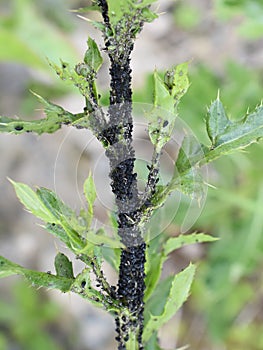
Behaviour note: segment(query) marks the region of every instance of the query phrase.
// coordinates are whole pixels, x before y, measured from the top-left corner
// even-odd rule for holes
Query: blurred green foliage
[[[200,22],[201,20],[201,14],[199,8],[196,6],[194,6],[182,1],[176,2],[176,6],[173,14],[176,25],[183,29],[188,30],[195,29]]]
[[[62,350],[64,348],[54,336],[55,331],[58,327],[58,321],[61,315],[61,311],[57,305],[47,299],[41,294],[23,282],[16,282],[11,291],[11,295],[2,295],[0,302],[0,349],[5,350],[13,348],[18,348],[22,350],[44,350],[48,349],[53,350]]]
[[[220,19],[227,20],[234,17],[237,18],[239,17],[241,20],[239,31],[241,35],[248,38],[255,39],[262,37],[263,27],[263,4],[262,0],[215,0],[215,4],[218,15]]]
[[[74,24],[67,10],[69,4],[64,1],[55,1],[51,3],[47,1],[19,0],[12,0],[7,2],[2,0],[0,3],[1,13],[0,30],[0,61],[8,61],[21,63],[31,68],[43,69],[50,73],[47,57],[51,60],[56,60],[63,56],[69,62],[75,62],[77,57],[76,51],[67,39],[65,35],[65,29],[70,30]]]

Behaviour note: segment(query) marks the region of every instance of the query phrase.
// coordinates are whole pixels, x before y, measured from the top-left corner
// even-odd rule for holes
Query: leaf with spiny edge
[[[163,236],[160,240],[159,236],[150,242],[146,250],[146,263],[145,267],[146,275],[145,283],[146,287],[144,298],[145,303],[150,298],[156,287],[160,278],[164,262],[169,258],[169,254],[175,250],[191,244],[210,242],[218,241],[218,238],[212,236],[207,234],[193,232],[195,233],[185,235],[181,234],[176,237],[164,238]],[[150,259],[151,256],[155,256],[155,259]]]
[[[59,221],[49,208],[46,207],[35,191],[32,190],[28,185],[14,181],[10,179],[9,180],[12,184],[14,187],[16,194],[20,201],[30,213],[39,218],[45,222],[52,223],[59,223]]]
[[[222,104],[219,98],[211,104],[206,121],[208,134],[212,143],[210,149],[205,153],[205,157],[200,162],[201,165],[212,161],[225,154],[229,154],[239,149],[243,149],[263,137],[263,106],[261,105],[257,107],[253,113],[248,114],[238,121],[230,121],[226,115]]]
[[[118,305],[114,305],[114,303],[112,299],[109,300],[110,297],[105,296],[104,294],[94,288],[93,287],[91,283],[90,273],[90,269],[85,268],[77,277],[71,287],[71,291],[79,295],[85,299],[89,301],[96,306],[106,310],[110,312],[113,312],[118,310]]]
[[[91,82],[87,80],[86,76],[85,76],[80,73],[84,70],[84,66],[82,71],[80,67],[81,63],[75,67],[74,68],[70,66],[70,64],[61,60],[61,67],[56,64],[49,61],[50,66],[52,67],[60,78],[62,80],[69,84],[73,85],[74,86],[79,89],[80,93],[85,97],[88,98],[90,94],[90,85],[93,81]],[[78,67],[79,75],[76,71],[75,68],[76,68]]]
[[[32,92],[44,106],[44,111],[47,117],[42,119],[36,120],[28,121],[17,118],[1,117],[0,115],[0,132],[6,132],[14,134],[19,134],[27,132],[32,132],[36,133],[40,135],[44,133],[53,133],[60,129],[64,123],[65,126],[75,122],[79,119],[83,117],[83,113],[77,114],[73,114],[65,110],[61,107],[46,100],[42,97],[33,92]]]
[[[74,281],[74,279],[57,276],[51,274],[27,269],[17,264],[10,261],[4,257],[0,256],[0,278],[9,276],[14,275],[21,275],[33,285],[31,286],[41,287],[45,287],[51,289],[57,289],[63,292],[69,292]]]
[[[198,243],[213,242],[218,240],[218,238],[207,234],[202,233],[198,233],[194,233],[185,235],[182,234],[176,237],[172,237],[167,240],[163,246],[163,252],[164,256],[168,256],[169,254],[175,250],[183,247],[187,245]]]
[[[157,306],[158,310],[156,314],[151,308],[147,308],[147,303],[146,306],[146,313],[145,324],[143,334],[143,342],[147,342],[150,338],[153,333],[161,328],[161,326],[168,322],[170,319],[179,309],[187,299],[189,295],[196,268],[192,263],[188,267],[173,277],[169,279],[170,285],[168,283],[169,290],[168,295],[166,295],[167,291],[163,288],[161,284],[156,287],[156,294],[153,294],[149,302],[151,304]],[[164,307],[160,311],[160,300],[166,301]],[[156,302],[153,302],[153,299],[156,299]]]
[[[211,105],[208,111],[208,116],[206,122],[207,132],[213,146],[217,143],[217,139],[219,135],[223,134],[225,130],[230,124],[230,120],[228,119],[223,106],[219,98],[219,94],[218,92],[218,97]]]
[[[65,243],[76,253],[81,250],[86,246],[86,242],[80,233],[83,233],[86,229],[86,227],[81,226],[76,216],[75,212],[68,207],[57,197],[55,193],[44,188],[39,188],[35,193],[28,185],[10,180],[14,187],[17,195],[22,204],[24,205],[27,210],[40,219],[49,224],[49,232],[55,233],[62,238]],[[59,226],[63,229],[58,230]],[[57,231],[53,231],[56,227]]]

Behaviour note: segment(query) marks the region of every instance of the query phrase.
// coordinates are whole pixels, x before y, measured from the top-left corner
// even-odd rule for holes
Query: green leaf
[[[166,256],[175,250],[187,245],[198,243],[211,242],[217,241],[219,239],[216,237],[214,237],[210,235],[202,233],[191,233],[193,234],[184,235],[182,234],[177,237],[173,237],[168,239],[165,243],[163,247],[163,254]]]
[[[69,239],[70,246],[69,247],[71,250],[77,254],[78,254],[83,250],[86,245],[86,239],[80,235],[78,231],[71,227],[70,220],[67,219],[69,218],[65,218],[61,217],[60,222],[61,225],[65,231]]]
[[[146,288],[144,297],[144,301],[147,302],[148,300],[154,292],[160,278],[164,262],[168,259],[168,255],[175,250],[187,245],[191,244],[208,242],[212,242],[218,240],[218,238],[202,233],[191,233],[193,234],[184,235],[182,234],[176,237],[166,238],[160,238],[160,236],[157,237],[149,243],[146,252],[146,262],[145,269],[146,275],[145,282]],[[155,258],[151,259],[152,256],[155,256]]]
[[[190,85],[188,77],[188,62],[184,62],[184,63],[178,65],[174,68],[170,70],[167,71],[164,78],[164,82],[166,86],[170,92],[171,96],[174,98],[176,106],[180,100],[187,91]]]
[[[14,185],[16,193],[22,203],[31,213],[45,222],[52,225],[47,226],[48,231],[61,239],[71,249],[76,253],[82,250],[86,245],[86,240],[81,235],[86,229],[86,227],[81,226],[74,212],[61,201],[56,195],[56,194],[49,190],[44,188],[40,188],[35,192],[27,185],[10,180],[13,185]]]
[[[104,247],[101,247],[101,252],[104,260],[108,262],[115,271],[118,272],[119,270],[120,263],[121,249],[119,248],[111,248],[106,246],[102,246]]]
[[[45,106],[44,111],[47,117],[43,119],[30,121],[5,117],[0,117],[0,132],[7,132],[15,134],[19,134],[27,132],[34,132],[40,135],[44,133],[53,133],[59,129],[60,129],[63,124],[71,124],[79,119],[83,117],[83,114],[73,114],[65,110],[61,107],[46,100],[37,94],[33,93],[39,100]]]
[[[78,56],[76,49],[59,29],[58,31],[55,26],[50,24],[50,17],[42,15],[40,10],[36,3],[26,0],[14,0],[11,5],[10,14],[6,22],[1,21],[2,26],[6,25],[6,29],[19,39],[19,41],[29,48],[29,50],[33,52],[38,56],[38,60],[36,62],[42,59],[44,65],[46,62],[46,58],[55,59],[60,56],[64,57],[71,62],[76,60]],[[20,61],[22,57],[14,57],[15,60]],[[26,50],[22,55],[23,57],[29,52]],[[47,63],[45,68],[48,68]],[[3,29],[1,27],[0,33]],[[9,43],[7,40],[5,43]]]
[[[52,120],[44,119],[30,121],[26,121],[21,119],[17,119],[5,117],[0,116],[0,132],[7,132],[13,134],[19,134],[27,132],[34,132],[40,135],[44,133],[53,133],[62,127],[61,122],[56,121]]]
[[[145,271],[146,275],[145,282],[146,288],[144,296],[144,301],[146,302],[154,291],[157,284],[160,278],[164,261],[166,260],[166,258],[161,251],[163,245],[165,240],[164,235],[159,235],[151,240],[147,245],[146,252],[146,256]],[[153,255],[156,258],[152,259]]]
[[[86,246],[78,253],[85,253],[89,251],[93,248],[94,245],[109,247],[113,249],[118,248],[124,248],[124,246],[120,241],[119,239],[109,237],[105,232],[103,228],[100,228],[96,233],[91,230],[88,231],[86,237],[86,242],[87,240]]]
[[[186,92],[189,86],[189,83],[187,75],[188,67],[188,63],[186,62],[175,67],[166,73],[163,80],[155,70],[153,77],[154,79],[154,108],[146,115],[150,120],[148,128],[149,134],[151,141],[157,150],[158,153],[166,143],[170,140],[172,132],[174,128],[175,122],[177,115],[177,107],[181,98]]]
[[[150,268],[147,274],[146,275],[145,282],[146,288],[144,296],[144,301],[146,302],[152,294],[153,293],[161,275],[163,264],[166,259],[163,255],[159,253],[158,255],[155,255],[154,259],[152,259],[152,256],[148,256],[148,261],[149,259],[154,260],[152,262]]]
[[[14,275],[21,275],[29,281],[33,286],[42,287],[46,287],[50,289],[58,289],[62,291],[62,292],[66,292],[70,291],[71,286],[74,280],[63,277],[56,276],[48,273],[39,272],[27,269],[4,258],[4,257],[0,256],[0,278],[9,276]]]
[[[67,83],[74,86],[78,88],[80,92],[84,97],[88,98],[90,94],[90,81],[87,80],[86,74],[86,70],[84,75],[83,72],[88,67],[82,67],[83,63],[76,66],[78,73],[76,71],[74,66],[74,68],[66,62],[62,61],[61,62],[61,67],[51,62],[49,62],[50,65],[55,71],[60,78]]]
[[[58,252],[55,258],[55,259],[54,263],[57,276],[73,279],[74,278],[73,269],[72,263],[65,254]]]
[[[159,107],[163,109],[169,111],[167,112],[172,113],[174,112],[174,108],[175,102],[172,95],[164,82],[164,81],[159,75],[156,69],[153,76],[154,80],[154,105],[155,107]]]
[[[145,346],[145,350],[162,350],[162,349],[159,344],[158,341],[158,333],[156,332],[154,332],[151,336],[149,340],[148,341]]]
[[[71,247],[70,243],[69,238],[66,232],[61,225],[58,225],[54,223],[50,224],[49,222],[47,225],[43,226],[48,232],[58,238],[63,242],[67,245],[66,246],[70,248]]]
[[[164,198],[167,198],[168,195],[174,191],[177,190],[192,198],[196,199],[200,201],[204,196],[205,192],[205,185],[202,177],[198,171],[194,168],[190,168],[189,171],[187,171],[182,174],[180,174],[173,178],[170,183],[166,186]]]
[[[112,0],[107,0],[108,7],[109,11],[108,12],[110,20],[111,25],[113,26],[113,30],[116,25],[120,22],[124,20],[128,17],[132,22],[133,20],[133,25],[138,23],[138,32],[140,29],[140,22],[150,22],[157,18],[157,14],[151,11],[148,7],[157,0],[147,0],[139,2],[132,0],[118,0],[120,1]],[[137,32],[137,30],[134,31]]]
[[[205,153],[205,159],[201,160],[199,164],[207,163],[214,160],[222,155],[231,153],[237,150],[242,149],[257,141],[263,137],[263,107],[262,105],[256,108],[255,112],[247,115],[240,120],[233,122],[226,118],[224,110],[221,103],[218,98],[210,107],[207,119],[207,128],[212,144],[211,149]],[[213,120],[217,117],[217,121]]]
[[[41,187],[36,190],[36,193],[39,198],[43,204],[53,215],[57,220],[58,221],[55,222],[60,223],[62,218],[66,219],[70,224],[72,226],[77,229],[80,229],[80,226],[78,220],[74,211],[66,205],[63,201],[59,199],[57,195],[52,191],[43,187]],[[46,221],[49,222],[51,221]]]
[[[213,102],[209,110],[208,114],[207,123],[206,123],[208,135],[214,146],[217,142],[217,139],[219,135],[223,134],[226,128],[230,125],[230,121],[227,117],[223,106],[218,96],[217,100]]]
[[[156,314],[152,314],[150,309],[150,314],[146,324],[145,325],[143,335],[143,341],[146,342],[148,341],[153,333],[154,332],[160,329],[160,327],[170,320],[170,318],[174,315],[187,299],[189,294],[191,285],[194,277],[195,269],[196,269],[194,265],[190,264],[187,268],[178,274],[173,278],[171,286],[168,297],[162,294],[158,295],[158,299],[162,300],[166,300],[164,308],[160,313]]]
[[[137,8],[141,8],[152,5],[152,4],[156,2],[158,0],[144,0],[137,2],[135,1],[131,1],[133,2],[133,6]]]
[[[202,145],[201,145],[195,137],[191,135],[186,135],[183,140],[182,144],[179,150],[178,156],[175,165],[175,170],[180,174],[181,174],[188,170],[195,165],[198,161],[204,157],[204,153],[207,149]]]
[[[88,45],[88,49],[85,54],[84,61],[87,65],[91,67],[95,72],[98,72],[103,62],[103,60],[97,45],[95,41],[93,39],[89,38],[87,43]]]
[[[91,174],[89,174],[88,178],[85,180],[84,185],[84,192],[88,205],[88,211],[87,224],[88,228],[90,227],[94,212],[93,210],[94,204],[95,201],[97,196],[96,191],[95,182],[94,184],[93,178]]]
[[[58,223],[57,219],[51,211],[45,205],[36,193],[27,185],[22,183],[16,182],[10,179],[9,180],[15,188],[16,194],[19,199],[26,209],[34,215],[39,218],[46,222],[53,223]]]
[[[118,310],[117,306],[113,306],[112,300],[107,299],[104,294],[97,290],[93,288],[91,281],[90,274],[90,270],[88,269],[84,269],[76,278],[73,284],[72,283],[71,291],[79,295],[85,299],[89,301],[97,307],[99,307],[105,309],[110,312]]]

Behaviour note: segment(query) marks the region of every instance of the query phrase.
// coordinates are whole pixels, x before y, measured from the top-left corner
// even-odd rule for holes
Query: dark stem
[[[108,126],[101,132],[101,138],[109,145],[106,149],[106,154],[110,163],[110,174],[112,190],[114,194],[117,207],[118,223],[118,233],[125,247],[122,251],[120,264],[117,297],[124,307],[122,308],[129,311],[116,317],[116,326],[118,346],[118,350],[123,350],[127,349],[126,345],[130,334],[135,334],[139,350],[143,349],[142,342],[143,318],[144,304],[143,300],[145,287],[144,278],[145,251],[146,247],[139,224],[140,218],[140,202],[137,185],[137,175],[134,171],[135,153],[132,143],[133,120],[132,115],[132,101],[130,55],[133,49],[133,38],[128,36],[119,43],[118,38],[123,34],[115,29],[115,34],[109,37],[105,35],[105,46],[110,59],[110,74],[111,80],[110,101],[110,105],[108,113],[109,119]],[[98,3],[101,8],[104,22],[109,32],[113,33],[109,19],[107,3],[105,0],[99,0]],[[124,45],[120,51],[120,45]],[[112,47],[117,48],[112,51]]]

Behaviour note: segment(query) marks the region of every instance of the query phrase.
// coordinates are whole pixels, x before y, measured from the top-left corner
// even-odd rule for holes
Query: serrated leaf
[[[15,134],[19,134],[27,132],[34,132],[40,135],[44,133],[53,133],[62,127],[63,124],[67,125],[72,123],[83,117],[83,114],[73,114],[65,110],[61,107],[46,100],[42,97],[32,92],[44,106],[44,111],[47,117],[39,120],[26,121],[21,119],[17,118],[0,117],[0,132],[6,132]]]
[[[55,259],[54,263],[57,276],[73,279],[74,278],[72,262],[70,261],[66,255],[60,252],[58,252],[55,258]]]
[[[196,269],[194,265],[190,264],[187,268],[178,274],[173,278],[171,286],[168,297],[164,296],[164,300],[166,301],[164,308],[160,314],[151,314],[144,328],[143,337],[143,341],[146,342],[150,339],[150,337],[153,333],[161,328],[161,326],[168,322],[171,317],[175,315],[179,308],[181,307],[188,297]]]
[[[218,96],[217,100],[214,101],[211,105],[208,112],[208,115],[206,123],[208,135],[213,145],[215,145],[217,141],[217,137],[221,134],[223,134],[225,130],[228,126],[230,122],[226,115],[224,108]]]
[[[218,238],[212,236],[207,234],[201,233],[191,233],[193,234],[184,235],[182,234],[177,237],[173,237],[168,239],[165,243],[163,247],[163,254],[166,256],[175,250],[190,244],[200,243],[209,242],[213,242],[218,240]]]
[[[60,78],[67,83],[72,85],[79,89],[79,90],[83,96],[88,98],[88,97],[90,93],[90,83],[84,75],[78,74],[72,66],[67,63],[68,62],[61,61],[61,67],[54,63],[50,62],[49,63],[50,65],[55,71]]]
[[[44,204],[37,194],[27,185],[22,183],[16,182],[10,179],[9,180],[12,184],[13,185],[16,192],[17,196],[26,209],[34,215],[39,218],[46,222],[51,223],[58,223],[57,219],[54,215]]]
[[[44,188],[40,188],[35,192],[27,185],[10,180],[14,186],[17,196],[28,211],[45,222],[50,224],[48,227],[49,232],[53,233],[69,246],[76,254],[86,246],[86,240],[79,234],[84,232],[87,228],[80,225],[75,213],[60,200],[56,195],[56,194],[49,190]]]
[[[27,132],[34,132],[40,135],[44,133],[53,133],[61,128],[62,124],[60,122],[56,122],[46,119],[27,121],[17,118],[17,119],[5,117],[0,116],[0,132],[5,132],[13,134],[19,134]]]
[[[88,45],[88,49],[85,54],[84,61],[87,65],[91,67],[95,72],[98,72],[103,62],[103,60],[97,45],[95,41],[93,39],[89,38],[87,43]]]
[[[204,159],[200,161],[200,164],[206,163],[210,162],[223,155],[231,153],[237,150],[242,149],[248,146],[252,143],[256,142],[263,137],[263,106],[261,105],[252,113],[247,115],[240,120],[233,122],[229,120],[225,121],[225,116],[221,112],[219,116],[222,120],[217,122],[217,128],[211,129],[211,115],[208,116],[207,121],[207,129],[209,130],[210,136],[214,142],[210,150],[206,152]],[[218,98],[212,105],[210,111],[214,105],[218,105],[220,102]],[[216,129],[219,132],[216,135]]]
[[[58,289],[63,292],[68,292],[74,280],[63,277],[56,276],[48,273],[33,271],[35,270],[29,270],[4,258],[4,257],[0,256],[0,278],[13,275],[21,275],[29,281],[33,286],[42,287],[46,287],[50,289]]]

